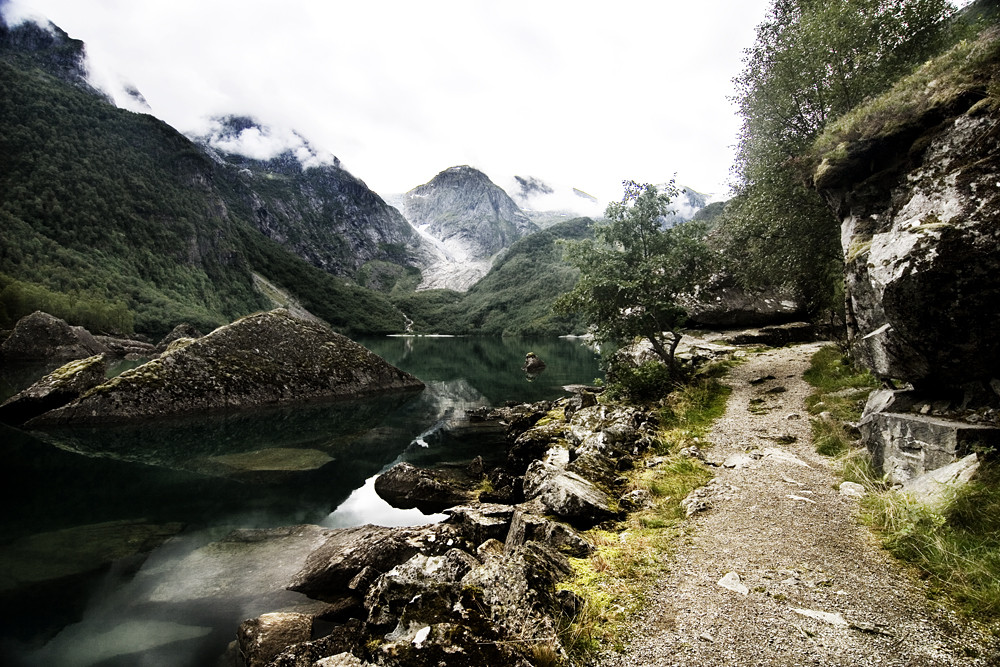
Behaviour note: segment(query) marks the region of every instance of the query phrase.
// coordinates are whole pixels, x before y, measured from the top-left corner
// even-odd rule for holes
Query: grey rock
[[[938,468],[903,483],[901,491],[921,503],[937,509],[944,509],[955,496],[960,489],[971,481],[979,469],[980,463],[976,454],[972,453],[955,462]]]
[[[172,342],[181,338],[196,339],[200,338],[204,335],[199,330],[189,323],[181,323],[176,326],[157,343],[154,350],[159,353],[165,352]]]
[[[615,517],[616,513],[611,510],[609,497],[594,484],[576,473],[566,470],[561,471],[539,461],[532,465],[525,477],[525,498],[529,500],[536,498],[543,504],[550,513],[576,526],[588,528],[598,523]]]
[[[720,274],[712,277],[709,283],[695,293],[682,298],[681,303],[688,312],[688,326],[696,328],[721,329],[732,329],[778,325],[801,319],[804,313],[801,301],[789,288],[750,289],[741,287],[733,277]]]
[[[449,479],[439,471],[424,469],[402,461],[376,479],[374,486],[376,493],[392,506],[405,509],[417,508],[426,513],[437,512],[467,502],[471,499],[471,491],[463,488],[453,479]]]
[[[972,444],[995,445],[1000,443],[1000,429],[986,425],[974,424],[917,414],[885,413],[872,413],[861,424],[862,442],[871,454],[873,465],[885,475],[890,483],[901,484],[935,469],[951,464],[968,452]]]
[[[512,518],[515,513],[514,507],[509,505],[485,503],[478,503],[451,508],[445,511],[448,516],[447,523],[457,526],[468,543],[477,546],[491,539],[501,540],[505,539],[511,526]]]
[[[749,595],[749,588],[742,583],[738,573],[731,571],[722,577],[717,583],[719,586],[743,595]]]
[[[838,488],[839,490],[839,494],[843,496],[854,497],[860,498],[865,496],[866,492],[864,488],[861,484],[845,481],[840,484]]]
[[[849,337],[855,352],[878,376],[906,381],[920,387],[957,386],[976,379],[987,380],[1000,374],[1000,298],[1000,230],[996,224],[1000,203],[995,177],[1000,153],[997,142],[982,141],[983,134],[998,121],[996,110],[969,116],[961,108],[928,109],[926,127],[909,122],[899,135],[849,148],[850,166],[835,170],[825,163],[816,174],[817,185],[839,216],[845,258]],[[971,105],[978,99],[971,95],[966,104]]]
[[[212,411],[244,409],[257,406],[351,397],[384,392],[420,389],[424,385],[413,376],[397,369],[363,347],[326,327],[293,318],[284,311],[277,310],[245,317],[175,351],[122,374],[95,388],[79,399],[36,419],[32,425],[47,425],[135,421],[151,417]]]
[[[18,320],[10,336],[0,346],[0,357],[10,361],[66,361],[88,357],[109,352],[108,348],[95,339],[87,330],[81,327],[72,327],[64,321],[41,311],[36,311]]]
[[[300,570],[293,578],[288,588],[316,599],[334,601],[344,594],[358,588],[351,588],[351,582],[366,568],[371,568],[366,580],[372,580],[375,573],[381,574],[419,554],[430,556],[441,555],[463,543],[462,531],[455,526],[444,523],[408,528],[393,528],[368,525],[354,528],[331,530],[321,545],[310,554]]]
[[[463,588],[478,591],[477,600],[482,606],[485,616],[507,636],[529,639],[555,636],[550,613],[559,606],[555,588],[557,583],[571,576],[572,571],[565,556],[550,548],[537,542],[528,542],[510,551],[487,558],[483,565],[467,574],[461,581]]]
[[[591,555],[593,548],[591,544],[569,525],[547,518],[542,515],[546,508],[539,500],[518,507],[514,513],[510,528],[503,550],[508,553],[512,552],[529,541],[536,541],[569,556],[581,558]]]
[[[50,373],[28,388],[7,400],[0,408],[0,422],[15,425],[19,425],[50,410],[63,406],[80,397],[83,393],[104,382],[107,369],[106,355],[102,354],[70,362]]]

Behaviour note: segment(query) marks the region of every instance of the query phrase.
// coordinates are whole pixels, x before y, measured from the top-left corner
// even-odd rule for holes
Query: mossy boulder
[[[34,419],[31,426],[132,421],[155,417],[252,408],[258,406],[355,397],[364,395],[423,388],[422,381],[396,368],[362,346],[320,324],[298,320],[282,309],[245,317],[125,373],[97,387],[70,404]]]
[[[104,382],[107,370],[107,362],[104,353],[80,360],[72,361],[50,373],[28,388],[7,400],[0,408],[0,422],[15,425],[19,425],[50,410],[60,407],[76,399],[87,391]]]

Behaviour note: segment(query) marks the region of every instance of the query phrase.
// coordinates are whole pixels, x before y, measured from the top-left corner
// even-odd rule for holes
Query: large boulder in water
[[[84,328],[71,326],[63,320],[41,311],[36,311],[18,320],[12,333],[0,346],[0,357],[10,361],[66,361],[85,358],[110,351]]]
[[[424,386],[417,378],[394,367],[364,347],[322,325],[295,319],[282,309],[245,317],[98,386],[76,401],[33,420],[30,426],[131,421],[153,417],[250,408],[257,406],[353,397],[392,391],[419,389]]]

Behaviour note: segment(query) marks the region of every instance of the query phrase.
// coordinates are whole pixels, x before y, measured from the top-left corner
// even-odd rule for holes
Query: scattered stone
[[[755,459],[750,455],[746,453],[739,452],[730,455],[723,461],[722,466],[723,468],[741,469],[749,467],[754,463]]]
[[[811,466],[796,456],[786,451],[775,448],[765,448],[762,452],[763,457],[784,463],[788,463],[808,468]]]
[[[839,484],[839,491],[840,495],[844,496],[860,498],[864,497],[866,494],[865,488],[860,484],[846,481]]]
[[[839,627],[849,627],[848,621],[839,613],[833,613],[801,608],[792,608],[792,611],[803,616],[817,620],[827,624]]]
[[[758,377],[750,380],[749,383],[751,385],[758,385],[768,381],[776,379],[774,375],[767,375]]]
[[[707,633],[703,633],[698,636],[698,639],[705,642],[712,643],[715,641],[713,636]]]
[[[787,388],[783,386],[778,386],[766,390],[764,393],[767,394],[778,394],[787,392]]]
[[[969,483],[978,471],[980,464],[977,454],[973,453],[955,462],[932,471],[903,483],[902,492],[908,495],[913,499],[928,506],[941,509],[945,508],[955,496],[959,489]]]
[[[748,595],[750,591],[741,581],[739,574],[731,571],[718,581],[718,585],[729,590],[739,593],[743,595]]]
[[[800,487],[806,486],[804,484],[796,480],[785,475],[782,475],[782,480],[788,483],[796,485]]]
[[[816,504],[816,501],[806,497],[795,495],[790,494],[785,496],[787,498],[798,501],[814,504]]]

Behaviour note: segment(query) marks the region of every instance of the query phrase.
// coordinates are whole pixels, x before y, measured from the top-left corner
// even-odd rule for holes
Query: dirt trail
[[[814,452],[804,400],[812,390],[801,377],[818,344],[768,350],[732,370],[727,381],[733,388],[725,416],[716,422],[709,439],[715,445],[706,452],[712,461],[755,450],[760,458],[746,457],[734,468],[719,467],[710,486],[710,508],[692,517],[676,554],[670,558],[668,574],[650,594],[646,611],[634,623],[631,642],[624,654],[605,654],[599,663],[605,667],[648,665],[842,665],[919,666],[1000,664],[998,653],[987,658],[976,637],[950,612],[929,602],[919,583],[898,563],[881,550],[869,530],[856,521],[858,499],[841,496],[835,488],[838,479],[828,459]],[[735,571],[747,593],[727,589],[717,582]]]

